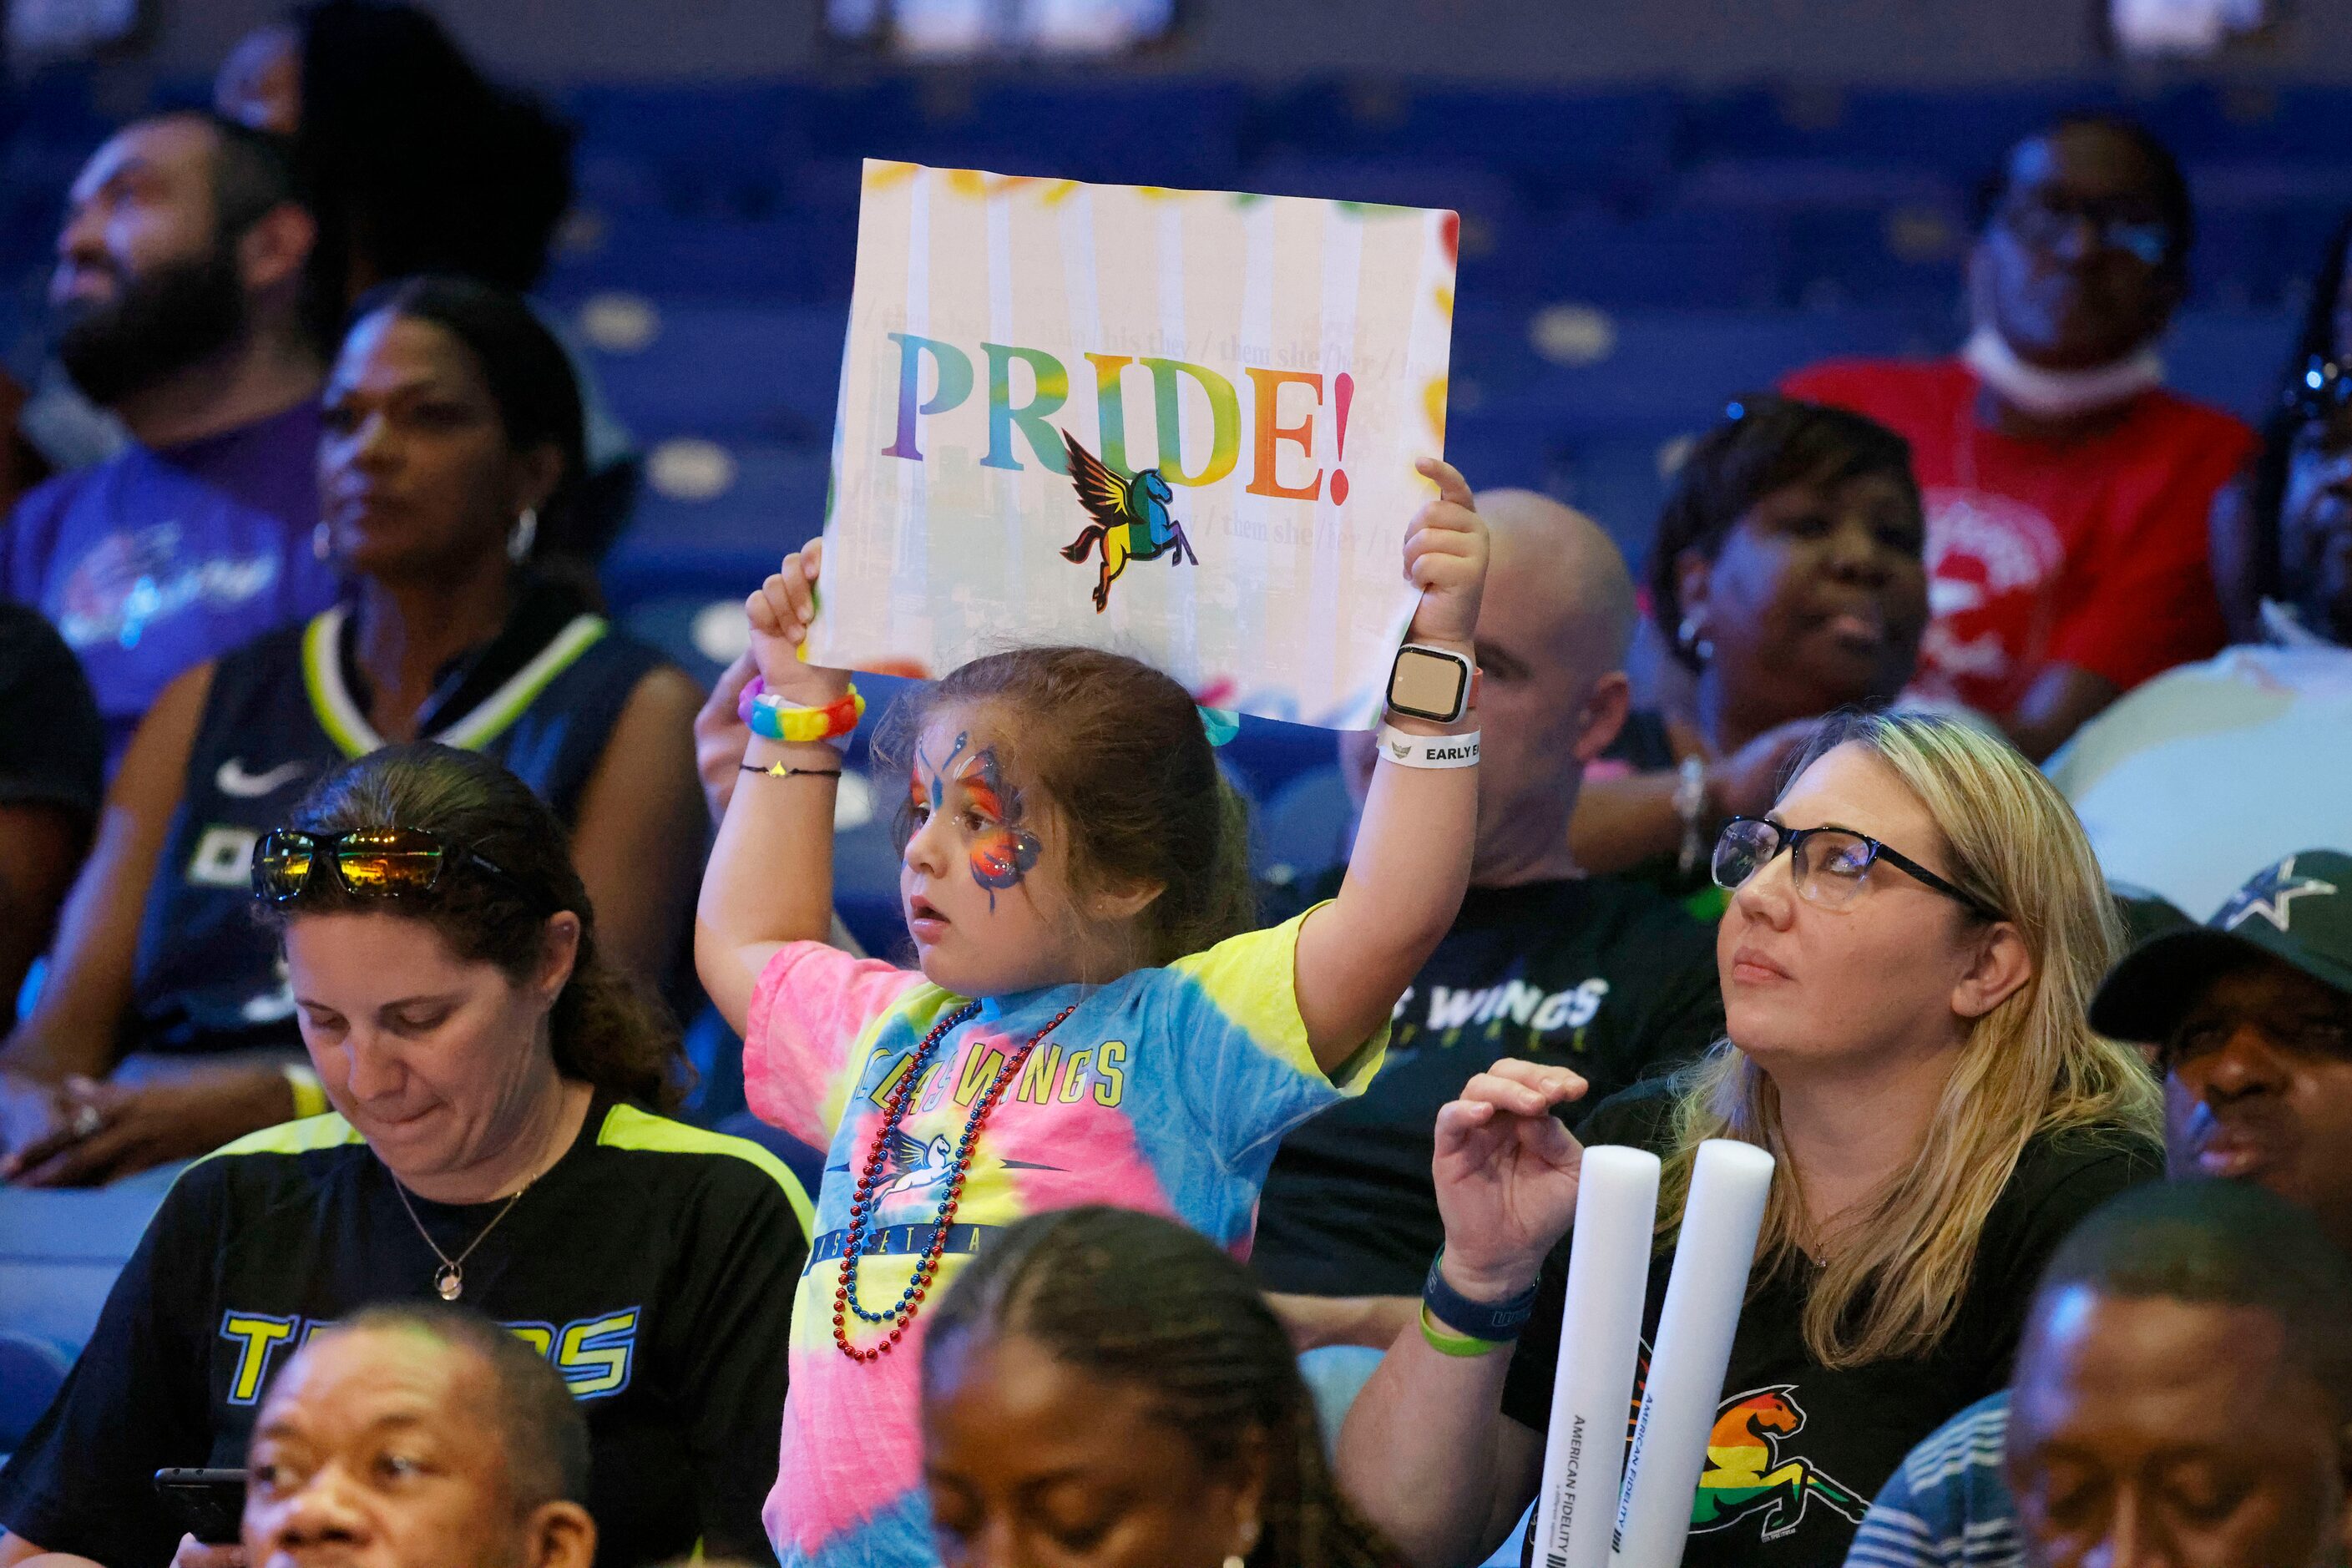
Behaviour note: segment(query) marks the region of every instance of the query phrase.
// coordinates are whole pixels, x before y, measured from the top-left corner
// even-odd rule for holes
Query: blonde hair
[[[2121,945],[2122,928],[2099,868],[2071,807],[2042,774],[2003,742],[1953,719],[1912,711],[1840,715],[1825,724],[1803,760],[1806,764],[1843,743],[1863,747],[1914,793],[1942,828],[1949,880],[2006,916],[2032,960],[2027,983],[1974,1022],[1946,1081],[1932,1124],[1937,1130],[1911,1165],[1868,1201],[1844,1245],[1813,1281],[1801,1321],[1808,1352],[1825,1367],[1850,1366],[1929,1352],[1951,1327],[1969,1281],[1984,1223],[2030,1140],[2047,1131],[2081,1129],[2126,1141],[2160,1135],[2161,1093],[2136,1052],[2091,1032],[2084,1009]],[[1765,1147],[1781,1163],[1759,1236],[1757,1279],[1799,1265],[1802,1206],[1782,1134],[1778,1091],[1770,1079],[1727,1038],[1682,1075],[1662,1184],[1661,1233],[1678,1226],[1698,1143],[1725,1137]]]

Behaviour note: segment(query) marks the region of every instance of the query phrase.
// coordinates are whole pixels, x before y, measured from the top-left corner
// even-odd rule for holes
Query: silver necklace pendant
[[[455,1263],[445,1263],[435,1276],[435,1287],[442,1300],[455,1302],[462,1295],[462,1278],[460,1268]]]

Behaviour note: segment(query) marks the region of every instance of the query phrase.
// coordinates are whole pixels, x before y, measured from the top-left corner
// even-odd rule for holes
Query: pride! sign
[[[810,657],[843,668],[930,676],[1005,646],[1076,641],[1138,655],[1183,681],[1203,702],[1336,728],[1369,726],[1415,596],[1402,576],[1402,538],[1431,489],[1412,464],[1442,449],[1457,223],[1452,213],[1233,194],[1097,185],[868,161],[824,534],[827,545]]]

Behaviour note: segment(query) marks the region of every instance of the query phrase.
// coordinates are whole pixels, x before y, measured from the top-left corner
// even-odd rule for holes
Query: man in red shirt
[[[1907,437],[1927,508],[1932,619],[1914,689],[1967,702],[1994,719],[2037,762],[2125,691],[2165,668],[2217,653],[2227,637],[2208,565],[2208,514],[2214,494],[2249,456],[2255,437],[2237,418],[2163,390],[2154,345],[2184,294],[2193,219],[2186,183],[2170,153],[2141,127],[2102,116],[2063,119],[2012,148],[1969,269],[1975,332],[1958,355],[1937,362],[1839,361],[1801,370],[1784,384],[1789,395],[1860,411]]]

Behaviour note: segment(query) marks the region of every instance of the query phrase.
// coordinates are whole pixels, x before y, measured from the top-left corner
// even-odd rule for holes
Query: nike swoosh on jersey
[[[223,794],[236,798],[255,799],[273,794],[301,776],[307,770],[307,764],[300,762],[290,763],[257,774],[247,773],[241,758],[231,758],[221,765],[215,775],[215,784]]]

